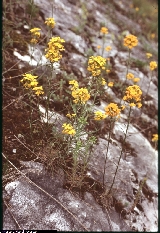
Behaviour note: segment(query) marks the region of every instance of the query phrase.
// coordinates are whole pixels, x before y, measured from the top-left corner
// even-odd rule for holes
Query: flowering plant
[[[54,28],[55,24],[54,18],[47,18],[45,22],[46,25],[52,28]]]
[[[132,85],[134,86],[130,86],[126,88],[125,94],[123,98],[123,100],[124,100],[130,103],[132,105],[130,106],[135,106],[135,103],[139,109],[142,105],[141,102],[140,104],[142,92],[139,86],[137,85]]]
[[[99,76],[101,73],[101,69],[105,69],[106,59],[100,56],[91,56],[89,59],[88,63],[88,67],[87,70],[91,72],[92,72],[92,76]]]
[[[45,51],[47,52],[45,56],[46,58],[50,60],[50,62],[53,62],[51,63],[59,61],[62,57],[62,56],[60,52],[64,50],[65,50],[63,44],[65,41],[66,40],[59,38],[61,37],[52,37],[48,43],[48,47]]]
[[[108,34],[108,29],[106,27],[102,27],[100,31],[100,32],[104,34]]]
[[[157,68],[157,63],[155,61],[151,61],[150,64],[150,70],[153,70]]]
[[[131,49],[136,46],[137,46],[138,42],[138,41],[137,37],[131,34],[129,35],[127,35],[124,39],[124,46],[129,47],[127,48]]]

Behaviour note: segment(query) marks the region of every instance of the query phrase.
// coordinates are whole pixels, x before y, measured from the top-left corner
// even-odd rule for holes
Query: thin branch
[[[19,142],[27,149],[33,154],[36,156],[36,159],[40,157],[39,156],[29,149],[21,140],[14,135],[14,136],[17,140]]]

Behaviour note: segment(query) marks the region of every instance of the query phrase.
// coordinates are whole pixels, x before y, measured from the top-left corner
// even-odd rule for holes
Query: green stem
[[[30,120],[29,118],[30,129],[31,139],[32,137],[32,112],[31,101],[31,97],[32,91],[31,91],[29,96],[30,106]]]
[[[96,77],[94,81],[95,81],[96,85],[96,93],[94,95],[93,106],[95,103],[96,98],[99,94],[99,90],[98,92],[99,88],[99,84],[98,81],[99,77]]]
[[[103,40],[102,47],[102,55],[101,55],[103,58],[104,49],[105,39],[105,35],[103,35],[103,37],[102,42]]]
[[[127,79],[128,69],[129,71],[130,58],[131,50],[129,48],[129,56],[127,64],[127,68],[126,77],[125,83]]]
[[[129,70],[129,63],[130,63],[130,54],[131,54],[131,50],[129,49],[129,58],[128,58],[128,62],[127,62],[127,71],[126,71],[126,78],[125,81],[123,82],[121,87],[122,87],[122,94],[124,92],[125,85],[127,80],[128,69]],[[122,99],[120,100],[120,105],[122,101]],[[123,87],[122,87],[123,86]]]
[[[147,179],[147,177],[144,177],[140,185],[136,195],[136,198],[130,210],[131,211],[133,211],[138,202],[139,198],[141,194],[141,189],[142,191],[143,186],[145,183]]]
[[[125,142],[128,130],[130,122],[131,107],[130,106],[129,112],[127,126],[125,135],[122,143],[122,147],[118,162],[115,173],[111,186],[107,195],[107,197],[110,193],[114,183],[118,169],[122,155],[123,149],[124,144],[125,146]]]
[[[153,72],[152,70],[151,77],[151,78],[149,82],[149,86],[148,86],[144,99],[144,102],[149,91],[151,82],[153,77]]]
[[[112,125],[110,121],[109,137],[108,140],[107,148],[107,152],[106,153],[104,166],[103,177],[103,188],[104,186],[104,180],[106,168],[106,165],[108,153],[109,146],[111,134],[111,125]]]
[[[145,95],[143,99],[143,102],[145,102],[146,97],[149,91],[151,82],[153,77],[153,72],[152,70],[151,77],[151,78],[149,82],[149,86],[148,87]],[[140,117],[141,117],[142,113],[144,109],[144,105],[142,105]]]
[[[47,114],[47,127],[48,125],[48,113],[49,109],[48,111],[49,107],[49,105],[51,90],[51,82],[50,77],[47,78],[48,84],[48,88],[47,99],[46,103],[47,101],[46,106],[46,110],[45,117]],[[51,64],[51,77],[53,80],[54,76],[54,71],[53,64]]]

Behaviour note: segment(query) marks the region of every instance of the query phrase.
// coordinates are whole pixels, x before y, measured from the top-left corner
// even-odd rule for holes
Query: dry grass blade
[[[40,157],[32,151],[22,142],[21,141],[21,140],[14,135],[14,136],[18,142],[19,142],[28,150],[37,157],[36,158],[36,159],[33,160],[36,160],[38,158]]]

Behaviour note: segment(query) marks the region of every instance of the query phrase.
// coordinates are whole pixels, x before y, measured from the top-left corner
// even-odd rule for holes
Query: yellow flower
[[[34,93],[39,96],[40,94],[44,94],[43,87],[41,86],[37,87],[35,87],[32,89],[36,92]]]
[[[76,131],[75,130],[71,124],[67,124],[65,123],[61,126],[64,128],[62,132],[62,133],[71,135],[75,135]]]
[[[87,70],[91,72],[92,72],[92,76],[99,76],[101,73],[101,69],[105,69],[105,67],[106,59],[100,56],[91,56],[89,59],[88,63],[88,67]]]
[[[155,38],[155,34],[153,33],[149,36],[153,39]]]
[[[153,141],[158,141],[158,134],[153,134],[152,142]]]
[[[140,81],[140,78],[137,77],[132,80],[136,83]]]
[[[135,105],[137,104],[133,103],[128,104],[131,106],[129,107],[132,107],[137,106]]]
[[[95,114],[94,119],[97,120],[102,120],[106,118],[107,116],[103,113],[99,111],[96,111]]]
[[[131,49],[136,46],[137,46],[138,42],[137,37],[133,35],[129,34],[131,35],[127,35],[124,39],[124,46],[129,47],[127,48]]]
[[[104,34],[108,34],[108,29],[106,27],[102,27],[100,31],[100,32]]]
[[[34,80],[30,82],[31,87],[36,87],[38,84],[39,83],[35,80]]]
[[[105,86],[106,82],[104,78],[103,77],[101,82],[103,86],[104,84]]]
[[[59,37],[52,37],[48,43],[48,48],[44,51],[48,51],[47,52],[45,56],[46,58],[50,60],[50,62],[55,62],[59,61],[62,57],[61,53],[60,55],[60,51],[61,51],[65,50],[63,45],[61,44],[65,42],[64,40]]]
[[[139,101],[137,104],[138,109],[139,107],[140,109],[142,105]]]
[[[87,89],[85,88],[81,88],[79,89],[80,88],[74,89],[72,92],[72,96],[76,99],[72,101],[75,103],[85,104],[86,100],[87,102],[90,97],[90,94],[89,94]]]
[[[76,116],[76,114],[67,114],[66,116],[70,118],[72,118]]]
[[[139,8],[137,7],[134,9],[137,11],[139,11]]]
[[[150,70],[153,70],[157,68],[157,63],[155,61],[151,61],[150,64]]]
[[[147,58],[153,57],[152,56],[152,54],[150,53],[146,53]]]
[[[31,74],[27,74],[27,73],[23,75],[24,77],[19,81],[22,82],[24,87],[27,89],[32,88],[37,86],[38,84],[37,80],[38,76],[34,76]]]
[[[134,77],[135,76],[131,73],[129,73],[126,75],[127,79],[133,79]]]
[[[37,77],[38,79],[38,76],[34,76],[31,74],[25,73],[27,74],[23,74],[24,78],[20,81],[22,82],[27,80],[31,81],[36,79]]]
[[[40,32],[38,32],[42,29],[38,28],[34,28],[30,30],[30,31],[33,37],[34,36],[38,38],[40,37]]]
[[[109,73],[110,73],[110,70],[107,69],[106,72]]]
[[[120,115],[121,110],[118,108],[117,104],[113,103],[111,103],[106,107],[105,108],[105,114],[111,117],[119,117]]]
[[[37,44],[38,40],[34,38],[32,38],[30,42],[33,44]]]
[[[102,47],[99,45],[97,45],[97,49],[100,49]]]
[[[107,46],[105,49],[106,51],[110,51],[112,49],[111,46]]]
[[[123,100],[130,102],[128,103],[133,103],[133,101],[137,102],[141,101],[141,98],[142,92],[139,86],[137,85],[132,85],[134,86],[130,86],[126,88],[125,94],[123,98]]]
[[[70,83],[69,84],[73,85],[74,86],[70,89],[73,90],[79,88],[79,85],[77,81],[76,80],[72,80],[68,82]]]
[[[47,18],[45,22],[45,24],[48,24],[46,25],[52,28],[54,28],[55,24],[54,18]]]
[[[113,82],[109,82],[108,85],[109,87],[113,87],[114,83]]]
[[[121,110],[124,110],[125,109],[125,105],[121,105]]]

